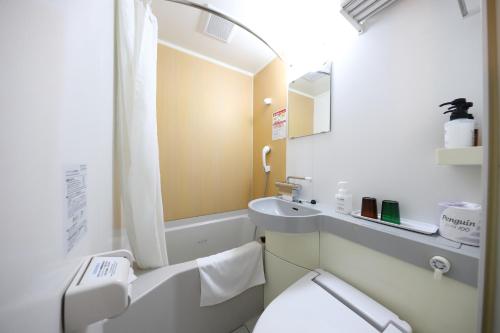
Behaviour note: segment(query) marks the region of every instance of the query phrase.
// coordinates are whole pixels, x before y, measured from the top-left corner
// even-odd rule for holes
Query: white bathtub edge
[[[226,212],[213,214],[194,217],[182,219],[167,221],[164,222],[165,230],[170,230],[174,228],[191,225],[191,224],[195,224],[217,220],[219,220],[241,216],[248,216],[248,209],[243,209],[241,210],[232,211]]]

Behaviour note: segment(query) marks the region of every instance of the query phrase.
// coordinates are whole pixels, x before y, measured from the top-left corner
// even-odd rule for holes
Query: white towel
[[[210,256],[197,259],[200,276],[201,287],[200,306],[209,306],[221,303],[238,295],[249,288],[265,283],[262,255],[262,245],[257,242],[253,241],[242,246]]]

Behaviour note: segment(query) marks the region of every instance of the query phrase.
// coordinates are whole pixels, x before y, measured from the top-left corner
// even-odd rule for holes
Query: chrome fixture
[[[287,200],[294,202],[298,202],[298,195],[301,189],[301,185],[287,182],[282,182],[276,181],[275,185],[278,191],[279,195],[281,195],[282,199]]]
[[[364,24],[368,19],[398,0],[346,0],[341,5],[341,14],[357,29],[360,34],[364,32]]]
[[[288,176],[286,179],[286,182],[275,182],[275,186],[277,187],[278,191],[282,196],[284,198],[288,197],[294,202],[299,202],[298,198],[300,191],[303,187],[299,184],[293,183],[289,181],[292,179],[299,180],[312,181],[312,178],[310,177]]]
[[[312,177],[305,177],[293,176],[289,176],[286,178],[286,182],[289,183],[290,183],[289,181],[290,179],[303,180],[311,182],[312,181]]]

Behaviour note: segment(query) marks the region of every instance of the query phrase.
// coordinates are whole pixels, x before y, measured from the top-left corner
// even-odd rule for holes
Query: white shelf
[[[440,148],[436,150],[436,160],[437,164],[442,165],[482,165],[483,153],[483,146],[475,146],[477,147],[453,148]]]

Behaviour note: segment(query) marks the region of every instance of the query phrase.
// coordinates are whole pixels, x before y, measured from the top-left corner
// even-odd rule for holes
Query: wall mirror
[[[331,103],[332,71],[332,63],[327,61],[322,67],[317,70],[309,72],[291,82],[288,87],[288,134],[289,138],[296,138],[321,133],[330,132],[331,128]]]

